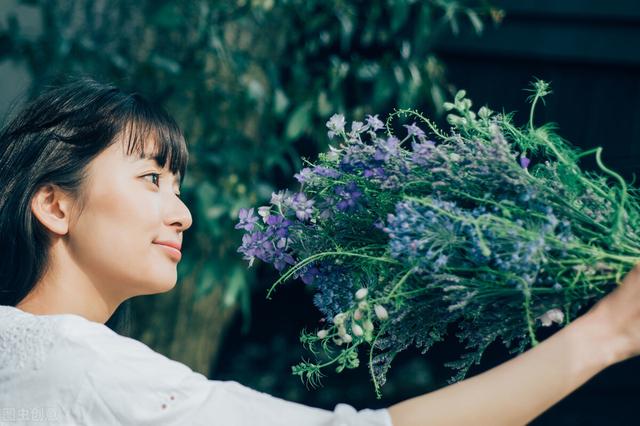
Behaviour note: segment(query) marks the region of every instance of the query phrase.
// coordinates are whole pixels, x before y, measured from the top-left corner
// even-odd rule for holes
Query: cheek
[[[130,191],[113,191],[96,195],[87,205],[78,221],[76,228],[70,231],[76,254],[81,262],[93,269],[99,269],[99,273],[109,275],[120,273],[133,273],[137,271],[148,274],[152,268],[150,259],[158,255],[157,250],[152,243],[160,229],[161,221],[156,193],[128,190]]]

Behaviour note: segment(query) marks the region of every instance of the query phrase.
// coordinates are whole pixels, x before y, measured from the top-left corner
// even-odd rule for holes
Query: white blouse
[[[351,405],[340,403],[331,411],[277,398],[242,385],[235,381],[210,380],[183,364],[163,356],[139,341],[116,333],[104,325],[74,314],[34,315],[11,306],[0,305],[0,425],[155,425],[224,425],[259,425],[393,426],[387,409],[363,409],[358,411]]]

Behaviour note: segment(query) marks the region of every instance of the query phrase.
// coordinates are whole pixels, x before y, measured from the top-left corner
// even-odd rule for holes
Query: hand
[[[585,316],[590,317],[591,326],[597,328],[606,335],[606,340],[610,349],[610,363],[613,364],[640,355],[640,262],[625,276],[617,288],[598,302]]]

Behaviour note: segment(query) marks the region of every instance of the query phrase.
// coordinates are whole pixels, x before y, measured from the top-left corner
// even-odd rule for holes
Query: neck
[[[63,253],[51,262],[56,268],[49,268],[41,280],[36,284],[31,292],[17,304],[16,308],[35,315],[68,314],[75,314],[83,317],[91,321],[104,324],[113,314],[118,306],[125,299],[110,294],[102,289],[98,280],[86,274],[76,263],[71,261]],[[95,274],[102,276],[107,274]]]

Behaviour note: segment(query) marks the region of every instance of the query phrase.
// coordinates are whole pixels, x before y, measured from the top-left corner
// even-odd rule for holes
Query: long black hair
[[[65,78],[61,83],[48,86],[40,95],[26,104],[0,132],[0,305],[16,306],[34,287],[42,277],[47,267],[51,235],[33,214],[31,208],[31,199],[40,187],[52,183],[76,198],[81,211],[86,195],[83,191],[87,165],[99,154],[115,142],[117,136],[122,134],[127,142],[127,154],[138,153],[142,159],[145,155],[145,141],[150,138],[155,141],[153,156],[162,168],[168,163],[171,171],[183,180],[188,158],[188,152],[183,135],[175,121],[159,106],[148,101],[138,93],[128,94],[111,84],[98,82],[88,76]],[[130,325],[130,305],[124,301],[105,325],[120,332],[128,333]]]

